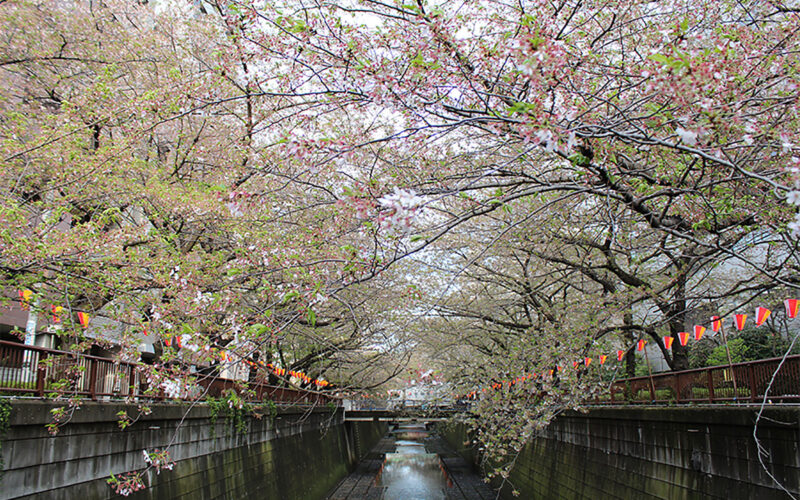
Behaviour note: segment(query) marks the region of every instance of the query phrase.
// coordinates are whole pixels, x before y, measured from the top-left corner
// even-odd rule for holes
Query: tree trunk
[[[679,277],[674,296],[674,301],[670,312],[669,319],[670,333],[676,340],[673,345],[672,368],[673,371],[689,370],[688,348],[680,345],[678,333],[685,331],[686,313],[685,276],[681,273]]]

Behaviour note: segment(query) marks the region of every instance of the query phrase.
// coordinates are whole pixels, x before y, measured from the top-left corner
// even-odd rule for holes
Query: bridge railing
[[[612,384],[608,395],[600,398],[598,402],[615,404],[638,403],[713,403],[731,401],[760,401],[764,396],[767,388],[771,382],[768,398],[775,402],[800,402],[800,355],[787,356],[781,365],[782,358],[776,358],[675,372],[618,380]]]
[[[5,341],[0,341],[0,394],[45,397],[49,394],[62,391],[74,395],[87,397],[93,400],[117,398],[129,398],[162,400],[167,399],[162,391],[148,391],[148,385],[142,371],[145,365]],[[332,397],[322,394],[282,387],[257,382],[247,384],[259,401],[268,400],[281,403],[316,405],[339,401]],[[219,397],[227,390],[243,385],[244,381],[227,379],[210,375],[198,377],[196,390],[179,399],[191,400],[203,396]]]

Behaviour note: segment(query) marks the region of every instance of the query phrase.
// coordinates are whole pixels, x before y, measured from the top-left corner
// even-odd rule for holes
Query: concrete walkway
[[[424,441],[427,451],[439,454],[445,467],[449,481],[447,491],[447,500],[495,500],[497,494],[473,472],[469,464],[454,451],[437,435],[433,435]],[[345,478],[327,498],[327,500],[377,500],[382,499],[384,488],[379,485],[377,479],[384,461],[384,455],[395,450],[394,438],[390,435],[383,438],[369,454],[358,465],[355,471]]]

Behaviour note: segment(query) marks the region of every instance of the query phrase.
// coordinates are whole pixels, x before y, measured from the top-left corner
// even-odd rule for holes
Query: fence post
[[[748,376],[750,387],[751,397],[751,401],[755,402],[757,399],[756,393],[761,391],[756,391],[755,375],[754,370],[753,364],[746,365],[749,372]]]
[[[714,389],[712,370],[707,368],[706,373],[707,373],[708,393],[709,401],[713,403],[715,398]]]
[[[45,386],[46,370],[43,364],[42,365],[42,360],[48,358],[48,353],[45,351],[40,351],[36,357],[37,363],[36,390],[36,394],[40,397],[44,397]]]
[[[96,389],[97,377],[97,361],[93,358],[88,358],[90,366],[89,384],[90,394],[91,400],[96,401],[97,399]]]
[[[134,396],[134,374],[133,365],[128,364],[128,386],[126,394],[129,397]]]

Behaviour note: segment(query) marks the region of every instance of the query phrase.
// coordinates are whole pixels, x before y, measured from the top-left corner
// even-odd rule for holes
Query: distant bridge
[[[380,408],[345,410],[344,415],[345,421],[399,421],[422,420],[431,422],[438,421],[444,421],[461,412],[466,411],[466,408],[455,408],[457,407],[443,408],[396,408],[398,409]]]

